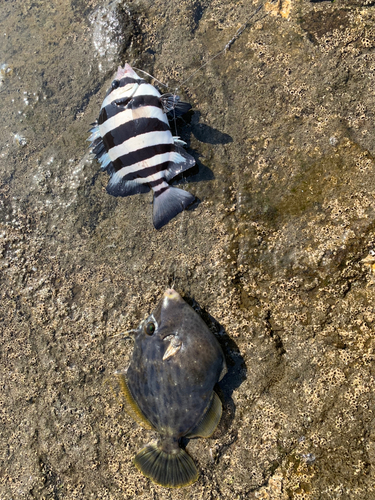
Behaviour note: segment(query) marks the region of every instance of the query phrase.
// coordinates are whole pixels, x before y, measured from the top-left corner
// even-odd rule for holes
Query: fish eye
[[[154,323],[152,322],[148,322],[144,329],[144,330],[147,335],[152,336],[154,333],[156,328]]]
[[[120,81],[118,80],[114,80],[111,85],[112,90],[113,90],[119,87],[120,83]]]

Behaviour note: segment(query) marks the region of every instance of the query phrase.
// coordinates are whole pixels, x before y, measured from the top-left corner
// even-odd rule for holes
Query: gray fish
[[[167,113],[179,116],[192,108],[189,104],[180,101],[178,96],[167,94],[161,95],[155,87],[139,77],[128,63],[124,68],[120,67],[102,104],[98,121],[91,130],[91,149],[101,164],[101,168],[109,173],[110,179],[106,191],[113,196],[127,196],[148,191],[152,189],[154,193],[154,207],[153,222],[157,230],[195,201],[195,197],[186,191],[170,186],[168,182],[179,174],[193,167],[195,163],[194,158],[185,152],[181,146],[186,145],[182,140],[172,135],[168,120]]]
[[[212,435],[220,420],[222,412],[222,404],[213,387],[227,373],[223,351],[215,337],[201,318],[181,297],[174,289],[168,289],[152,314],[140,324],[137,330],[131,363],[125,372],[117,372],[120,385],[125,396],[127,412],[143,427],[157,431],[160,436],[159,441],[150,443],[135,456],[135,465],[144,475],[156,483],[165,487],[180,487],[190,485],[198,479],[198,471],[192,459],[179,445],[179,439],[184,436],[188,438],[197,437],[208,437]]]

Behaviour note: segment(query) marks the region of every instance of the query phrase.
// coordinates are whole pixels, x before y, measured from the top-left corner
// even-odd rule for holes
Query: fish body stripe
[[[169,164],[169,160],[164,162],[153,165],[140,169],[138,163],[133,170],[123,169],[119,175],[121,175],[123,181],[132,180],[138,177],[143,183],[145,178],[148,178],[157,173],[167,171]]]
[[[129,154],[134,153],[139,153],[141,159],[145,159],[150,157],[151,150],[145,151],[146,156],[142,156],[142,150],[152,147],[163,147],[173,143],[173,138],[170,131],[157,131],[155,132],[150,132],[138,135],[127,140],[117,146],[115,146],[109,150],[109,156],[112,162],[119,158],[123,158]],[[123,166],[131,164],[126,162]],[[160,152],[166,152],[165,150]],[[173,147],[172,151],[174,151]]]
[[[137,91],[133,94],[129,93],[129,95],[119,92],[120,88],[110,93],[103,102],[99,118],[99,123],[104,121],[114,115],[124,111],[124,107],[115,103],[120,102],[125,98],[131,100],[131,107],[134,109],[147,105],[151,105],[157,107],[162,108],[162,103],[160,99],[160,94],[153,86],[145,84],[138,87]],[[151,86],[151,89],[146,88]]]
[[[115,104],[115,100],[110,102],[106,106],[102,106],[97,124],[101,125],[106,122],[106,121],[125,112],[127,117],[131,116],[132,111],[145,106],[150,106],[158,108],[162,111],[162,104],[159,97],[152,95],[142,95],[131,98],[126,108],[124,106]]]
[[[120,125],[106,133],[103,137],[103,141],[108,151],[112,148],[119,146],[130,139],[133,139],[149,133],[170,131],[169,124],[156,118],[143,117],[135,120],[129,121]],[[164,138],[162,142],[165,142]]]
[[[139,85],[138,81],[132,78],[126,78],[120,80],[118,85],[116,88],[112,88],[108,91],[102,104],[102,108],[106,106],[112,102],[125,96],[130,97],[134,95],[140,85]],[[129,80],[126,82],[123,80]]]
[[[156,118],[165,123],[169,127],[168,119],[165,113],[158,106],[150,105],[145,105],[144,107],[131,109],[126,108],[119,112],[106,119],[99,124],[99,128],[100,136],[103,137],[109,132],[115,129],[120,126],[129,122],[133,122],[142,118]],[[104,118],[104,112],[102,117]]]
[[[160,95],[158,91],[151,86],[154,92],[150,92],[149,89],[143,88],[147,86],[142,86],[135,94],[132,100],[131,104],[131,108],[134,109],[145,106],[154,106],[162,109],[162,103],[160,99]],[[142,94],[141,92],[142,89]]]
[[[139,177],[142,177],[142,173],[143,171],[151,168],[156,167],[155,171],[160,170],[158,166],[163,164],[167,166],[170,162],[174,162],[179,163],[183,160],[183,157],[177,153],[172,153],[168,152],[161,154],[155,155],[147,160],[143,161],[142,163],[138,162],[128,166],[120,168],[117,172],[121,177],[125,176],[129,174],[135,174]],[[146,174],[145,177],[149,175],[150,174]],[[135,179],[135,176],[131,177]]]
[[[119,82],[119,84],[118,88],[123,87],[130,84],[136,84],[140,85],[143,84],[147,84],[145,80],[141,79],[135,79],[130,77],[126,77],[119,80],[114,80]]]
[[[166,191],[167,190],[169,189],[169,185],[165,186],[159,186],[161,187],[157,190],[154,190],[154,194],[155,198],[156,198]]]
[[[163,177],[162,177],[152,180],[148,183],[149,185],[152,189],[154,193],[154,196],[157,197],[170,188],[169,184],[167,183]]]
[[[124,68],[119,67],[116,77],[104,99],[96,126],[92,129],[90,138],[92,151],[100,162],[102,170],[106,170],[111,175],[106,191],[114,196],[127,196],[138,193],[145,192],[150,188],[154,191],[155,200],[153,221],[155,228],[159,229],[194,201],[194,196],[180,189],[170,187],[167,181],[194,165],[194,159],[180,148],[185,144],[173,137],[169,124],[165,102],[157,89],[138,77],[127,63]],[[174,110],[177,99],[172,104]]]
[[[122,168],[132,166],[139,163],[152,158],[157,155],[167,153],[174,152],[175,148],[174,143],[169,143],[167,144],[157,144],[146,147],[117,158],[116,160],[112,162],[114,166],[114,169],[116,172],[122,169]],[[142,168],[141,164],[138,168]]]

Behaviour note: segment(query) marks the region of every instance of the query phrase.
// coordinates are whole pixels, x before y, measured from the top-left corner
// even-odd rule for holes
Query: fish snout
[[[183,300],[179,294],[173,289],[167,289],[164,294],[164,299],[170,300],[174,300],[181,301]]]
[[[132,78],[137,80],[140,78],[139,77],[128,63],[127,64],[126,62],[124,67],[119,66],[115,78],[116,80],[120,80],[125,77],[127,77]]]
[[[139,77],[128,63],[125,63],[124,70],[124,76],[129,77],[136,79],[139,79]]]

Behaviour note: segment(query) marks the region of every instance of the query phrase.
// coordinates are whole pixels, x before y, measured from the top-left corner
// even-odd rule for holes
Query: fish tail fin
[[[153,218],[153,222],[156,229],[159,229],[166,224],[179,213],[186,209],[189,205],[193,203],[196,198],[188,192],[178,188],[172,187],[168,185],[167,187],[163,187],[159,192],[155,192],[154,197]]]
[[[164,487],[170,487],[177,488],[187,486],[195,482],[198,478],[198,471],[191,457],[182,449],[178,447],[169,452],[163,450],[159,444],[155,443],[150,443],[137,454],[134,460],[135,465],[143,474],[154,482]]]

